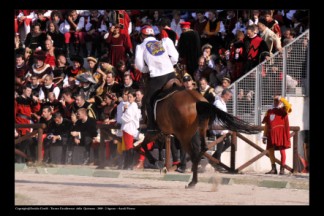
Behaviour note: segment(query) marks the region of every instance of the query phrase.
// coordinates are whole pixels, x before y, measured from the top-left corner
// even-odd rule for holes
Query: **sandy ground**
[[[248,185],[225,185],[219,184],[220,179],[215,173],[214,183],[207,183],[199,182],[194,189],[185,189],[186,182],[174,181],[166,181],[147,179],[119,178],[106,178],[65,175],[35,174],[23,173],[15,172],[15,205],[103,205],[107,206],[114,205],[309,205],[309,190],[267,188]]]

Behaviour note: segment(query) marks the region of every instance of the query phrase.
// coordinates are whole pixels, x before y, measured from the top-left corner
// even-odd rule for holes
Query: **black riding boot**
[[[277,174],[277,172],[276,165],[274,164],[272,164],[272,169],[268,172],[264,174]]]

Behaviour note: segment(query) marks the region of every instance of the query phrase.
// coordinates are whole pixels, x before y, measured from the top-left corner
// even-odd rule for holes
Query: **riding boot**
[[[277,174],[277,172],[276,165],[274,164],[272,164],[272,169],[268,172],[264,174]]]
[[[151,107],[147,107],[147,133],[156,133],[158,131],[156,125],[156,123],[154,119],[154,114],[152,109],[151,111]]]
[[[84,156],[84,160],[83,165],[89,165],[90,163],[90,151],[85,151]]]
[[[67,164],[71,165],[72,163],[72,158],[73,152],[71,151],[67,151],[67,159],[66,164]]]
[[[285,173],[283,164],[282,166],[281,164],[280,169],[279,175],[284,175]]]

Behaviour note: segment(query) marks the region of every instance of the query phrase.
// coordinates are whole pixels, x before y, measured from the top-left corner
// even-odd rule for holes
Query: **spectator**
[[[279,149],[281,156],[281,163],[279,175],[284,175],[284,168],[286,160],[286,154],[285,149],[289,148],[291,147],[290,138],[290,130],[289,125],[288,114],[292,112],[291,106],[287,100],[279,95],[274,96],[273,108],[268,110],[262,122],[265,126],[263,139],[263,143],[267,145],[267,150],[269,151],[269,155],[272,166],[272,169],[265,174],[277,174],[277,170],[276,168],[274,151]]]
[[[44,84],[45,85],[41,86],[39,93],[39,100],[43,101],[47,101],[49,92],[53,92],[55,94],[55,98],[58,99],[60,94],[60,90],[53,81],[53,76],[51,75],[46,75],[44,79]]]
[[[96,109],[94,105],[93,107],[93,104],[86,101],[85,99],[85,95],[83,94],[79,94],[75,96],[75,102],[74,102],[72,110],[76,113],[80,108],[82,108],[86,109],[87,113],[87,117],[88,116],[94,119],[97,119],[98,114]]]
[[[61,24],[59,27],[59,31],[63,34],[64,34],[66,47],[67,47],[67,56],[70,56],[72,52],[72,45],[74,42],[75,48],[75,53],[76,55],[80,55],[80,48],[82,48],[84,52],[85,50],[86,52],[85,41],[85,36],[86,34],[84,30],[85,21],[83,17],[78,14],[76,10],[70,10],[67,15],[66,19]]]
[[[182,31],[180,23],[183,22],[184,22],[184,20],[180,18],[180,11],[176,10],[175,10],[172,12],[173,16],[173,20],[172,18],[170,26],[173,31],[176,32],[177,36],[180,37],[182,33]],[[177,45],[176,43],[175,45]]]
[[[231,90],[227,89],[224,89],[222,92],[220,97],[217,97],[213,105],[225,112],[227,112],[227,110],[226,103],[232,98],[232,94]],[[218,160],[221,161],[221,154],[231,145],[231,141],[229,137],[217,144],[217,150],[214,152],[212,156]],[[213,132],[216,136],[216,138],[218,138],[228,133],[230,131],[226,130],[213,130]],[[223,168],[218,165],[215,166],[215,171],[221,171],[222,169]],[[219,124],[217,118],[216,119],[214,123],[214,124],[218,125]]]
[[[197,31],[199,35],[200,38],[201,36],[202,35],[204,30],[207,23],[207,20],[205,16],[204,15],[204,11],[200,10],[202,11],[197,11],[196,13],[197,19],[194,24],[194,28],[193,29]]]
[[[100,120],[102,120],[104,123],[105,124],[115,123],[116,122],[115,117],[116,119],[117,109],[117,102],[116,104],[117,99],[116,95],[108,93],[106,94],[105,94],[103,99],[104,99],[101,105],[103,106],[103,112],[101,113]]]
[[[215,95],[214,88],[210,87],[206,79],[206,77],[205,79],[204,77],[200,79],[199,82],[200,83],[199,92],[206,98],[209,103],[213,104],[215,100]]]
[[[195,72],[193,76],[195,81],[198,82],[201,78],[205,78],[207,81],[211,81],[210,78],[211,74],[217,72],[212,68],[210,68],[207,64],[206,60],[204,56],[201,56],[198,61],[198,68],[196,72]]]
[[[264,17],[266,21],[266,23],[265,23],[267,27],[277,35],[280,40],[281,38],[281,30],[279,24],[277,20],[273,19],[273,11],[271,10],[265,10],[264,13]]]
[[[71,80],[75,80],[77,75],[82,74],[84,71],[85,73],[85,68],[83,67],[84,63],[84,59],[80,56],[78,55],[74,55],[76,56],[72,56],[70,59],[73,63],[73,65],[68,67],[66,70],[66,76],[64,80],[63,81],[63,87],[65,87],[69,86],[69,84],[68,82],[71,77]],[[76,81],[77,86],[79,83],[79,81]]]
[[[61,89],[63,88],[63,81],[66,75],[68,66],[67,60],[64,54],[59,54],[56,59],[56,65],[53,71],[53,75],[54,75],[53,79],[56,85]]]
[[[53,71],[50,65],[49,65],[45,63],[46,55],[44,51],[40,50],[38,51],[36,51],[33,55],[34,63],[30,69],[29,70],[26,76],[27,76],[28,81],[30,81],[30,78],[28,78],[32,75],[37,75],[38,81],[39,79],[40,84],[43,84],[44,80],[44,78],[48,75],[53,75]]]
[[[231,49],[230,59],[233,64],[234,68],[233,70],[232,77],[233,81],[234,81],[241,77],[243,72],[245,59],[244,52],[245,54],[244,39],[245,36],[244,36],[243,32],[239,31],[238,31],[236,35],[236,40],[235,40]]]
[[[53,21],[49,21],[47,24],[47,29],[46,34],[47,40],[51,40],[53,44],[60,52],[61,53],[65,54],[66,52],[64,40],[64,35],[59,32],[58,25]],[[63,51],[64,49],[64,53]]]
[[[132,90],[128,92],[128,100],[129,104],[124,105],[124,108],[123,113],[121,117],[122,123],[121,129],[123,132],[123,138],[125,145],[125,151],[124,169],[131,169],[133,166],[133,157],[134,153],[133,150],[133,146],[134,138],[138,137],[139,133],[138,129],[139,127],[139,122],[141,118],[141,114],[136,102],[135,101],[136,94],[134,90]]]
[[[201,55],[200,44],[200,38],[198,32],[195,31],[190,28],[190,22],[181,22],[180,25],[182,29],[182,33],[179,40],[178,45],[179,56],[179,60],[182,64],[186,65],[186,70],[187,70],[189,74],[193,76],[194,72],[198,69],[198,60]]]
[[[222,79],[222,83],[221,85],[217,85],[215,89],[215,92],[216,96],[221,96],[222,93],[224,89],[226,89],[230,86],[231,82],[231,79],[227,77],[223,77]]]
[[[18,92],[20,95],[22,92],[22,87],[25,83],[25,75],[27,74],[28,66],[25,64],[24,57],[23,55],[18,53],[17,55],[16,53],[15,70],[15,88]]]
[[[249,19],[249,25],[257,25],[259,20],[260,12],[259,10],[253,10],[253,15],[251,19]]]
[[[286,30],[284,33],[284,35],[283,46],[284,46],[288,44],[294,40],[295,38],[295,31],[291,28],[287,29]]]
[[[129,72],[126,72],[123,77],[123,84],[122,89],[126,88],[139,89],[139,87],[137,83],[133,81]]]
[[[258,25],[260,36],[266,43],[268,47],[270,53],[274,53],[277,51],[282,51],[281,42],[280,38],[272,31],[265,25],[267,25],[266,20],[264,20],[263,18],[259,20]]]
[[[46,163],[51,163],[50,151],[50,147],[52,143],[52,140],[50,135],[49,130],[52,126],[53,123],[54,125],[54,120],[52,117],[52,111],[51,107],[47,106],[44,106],[42,109],[42,113],[40,119],[39,118],[39,123],[42,123],[46,125],[46,127],[44,130],[43,138],[44,144],[44,153],[43,162]]]
[[[77,110],[77,121],[71,132],[71,134],[74,138],[74,143],[77,145],[84,146],[85,148],[83,165],[89,165],[90,163],[90,149],[94,138],[97,137],[96,120],[92,118],[87,115],[88,112],[86,108],[81,108]]]
[[[77,80],[81,83],[80,84],[79,94],[83,94],[85,96],[85,100],[90,103],[94,103],[95,101],[95,97],[96,93],[97,85],[96,81],[95,81],[89,71],[84,73],[77,76]]]
[[[264,60],[263,56],[268,55],[266,56],[270,56],[268,47],[264,40],[256,34],[254,26],[248,26],[247,30],[247,34],[246,47],[247,47],[246,54],[246,59],[247,59],[244,72],[246,73],[248,72]]]
[[[202,49],[203,57],[205,58],[206,62],[206,63],[210,68],[215,69],[215,61],[216,57],[215,55],[211,53],[212,47],[212,45],[211,45],[207,43],[208,44],[203,45],[201,49]]]
[[[201,36],[202,40],[202,44],[207,44],[205,43],[213,44],[213,47],[212,52],[216,54],[221,47],[223,43],[223,40],[221,35],[224,35],[225,31],[225,29],[222,21],[218,17],[217,12],[214,10],[209,10],[208,13],[208,21],[205,27],[203,35]]]
[[[122,33],[120,33],[120,27],[121,26],[117,25],[116,26],[112,26],[110,29],[110,33],[107,39],[107,42],[109,46],[108,55],[109,61],[115,68],[120,60],[126,61],[127,59],[126,53],[127,54],[131,55],[132,57],[133,53],[131,49],[132,45],[131,44],[130,37]]]
[[[72,128],[72,124],[71,120],[64,118],[63,117],[61,113],[57,112],[53,115],[54,122],[50,127],[48,130],[48,135],[49,133],[51,137],[47,136],[49,139],[51,143],[51,145],[57,145],[62,146],[62,150],[61,161],[62,164],[72,164],[72,158],[73,146],[71,138],[72,138],[70,133]]]
[[[87,17],[87,22],[85,26],[86,36],[85,36],[87,51],[87,55],[90,56],[100,56],[101,54],[101,45],[102,39],[101,30],[101,26],[103,18],[103,15],[100,14],[98,10],[90,10],[90,16]]]
[[[37,113],[40,109],[40,105],[38,102],[38,98],[32,95],[32,91],[31,87],[23,86],[22,91],[23,93],[15,99],[14,107],[15,121],[16,124],[29,124],[33,123],[32,118],[32,113]],[[24,152],[26,152],[26,147],[32,142],[31,139],[28,139],[21,142],[21,143],[17,145],[17,148],[23,151]],[[19,135],[23,136],[31,132],[31,128],[19,128],[17,130],[19,134]]]
[[[67,89],[64,89],[62,95],[62,97],[60,101],[61,105],[60,112],[61,112],[63,117],[69,119],[71,119],[71,117],[73,110],[74,100],[72,96],[72,92]]]
[[[121,85],[117,82],[115,80],[115,73],[111,72],[108,72],[105,79],[101,85],[97,88],[96,93],[97,98],[101,101],[102,101],[105,94],[111,93],[115,93],[117,97],[121,96]]]
[[[186,89],[191,90],[195,90],[197,91],[196,83],[195,83],[190,75],[191,74],[186,73],[182,79],[183,85],[184,85]]]
[[[41,27],[40,23],[36,22],[37,23],[32,24],[32,31],[27,34],[25,42],[25,47],[27,47],[34,51],[38,48],[40,47],[43,51],[45,49],[44,44],[44,43],[46,39],[46,34],[41,31]]]
[[[136,95],[135,102],[136,102],[139,109],[141,109],[142,105],[142,101],[144,94],[143,90],[141,89],[137,89],[135,93],[136,93]]]

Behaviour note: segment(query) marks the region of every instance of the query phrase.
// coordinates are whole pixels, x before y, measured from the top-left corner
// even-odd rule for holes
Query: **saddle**
[[[161,90],[157,91],[152,97],[151,100],[151,104],[154,110],[154,118],[156,121],[156,109],[157,103],[167,98],[172,95],[177,91],[185,90],[185,88],[179,80],[180,79],[174,78],[172,78],[163,86]]]
[[[162,88],[162,91],[165,91],[171,88],[175,88],[176,86],[181,87],[183,86],[179,79],[175,78],[170,79]]]

